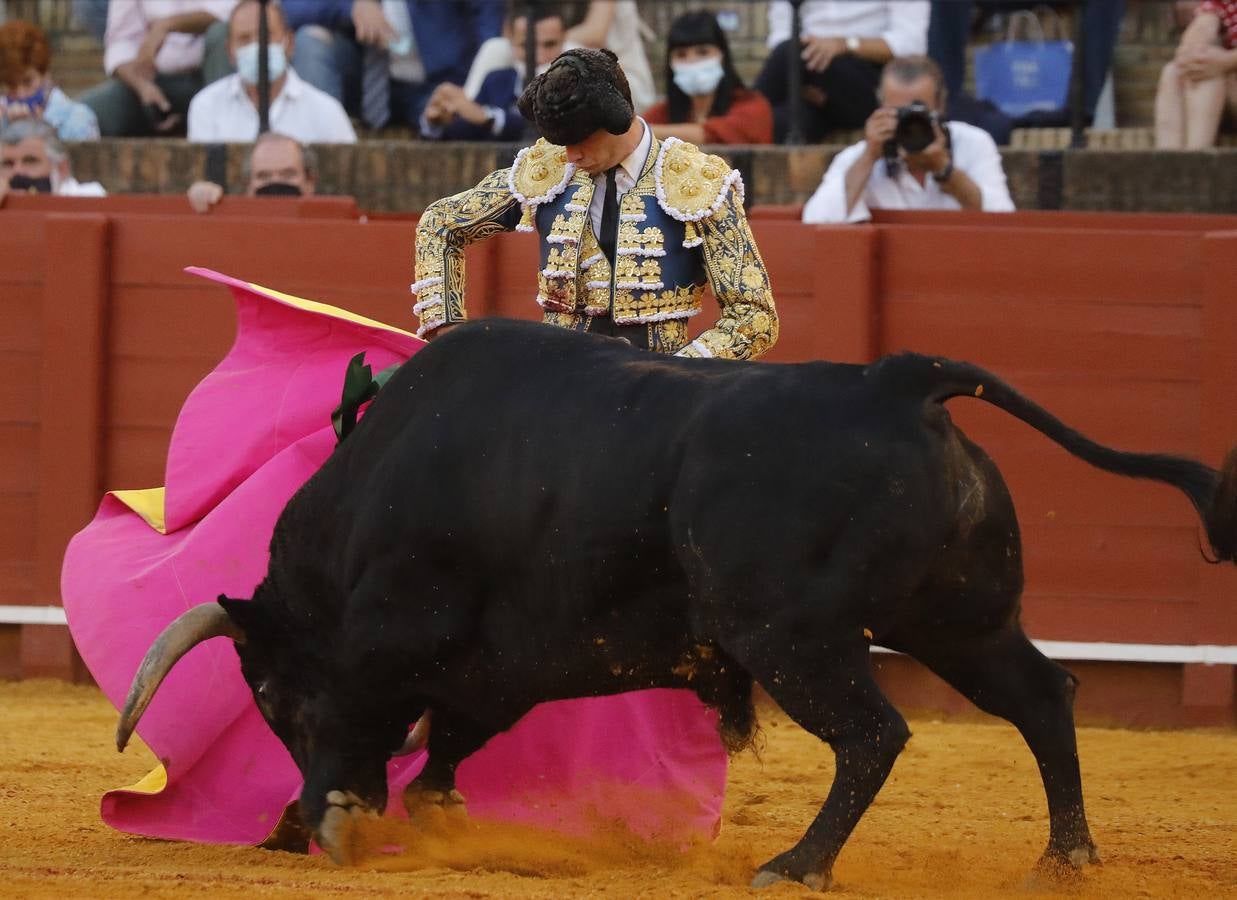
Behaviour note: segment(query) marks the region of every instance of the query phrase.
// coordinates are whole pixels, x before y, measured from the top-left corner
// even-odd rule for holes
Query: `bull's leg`
[[[881,788],[910,735],[906,722],[878,688],[871,673],[866,641],[845,647],[815,644],[809,650],[803,646],[803,634],[782,634],[779,639],[763,641],[766,651],[739,657],[782,709],[802,727],[830,744],[835,755],[836,769],[833,785],[820,811],[797,845],[764,864],[752,883],[755,888],[790,878],[820,891],[830,887],[832,866],[844,843]]]
[[[905,648],[983,710],[1009,720],[1022,734],[1036,760],[1046,792],[1050,821],[1049,843],[1036,869],[1049,874],[1075,870],[1087,862],[1100,862],[1085,816],[1073,714],[1073,701],[1078,679],[1038,651],[1016,624],[998,633],[964,641],[937,635],[938,641],[926,636]]]
[[[439,709],[434,709],[428,741],[428,758],[424,769],[405,791],[403,804],[413,817],[428,806],[462,809],[465,799],[455,788],[456,769],[462,761],[485,744],[497,732],[483,727],[468,718]]]

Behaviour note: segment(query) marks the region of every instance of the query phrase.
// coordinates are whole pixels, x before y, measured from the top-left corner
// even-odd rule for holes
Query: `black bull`
[[[736,749],[753,734],[752,683],[758,681],[794,720],[833,747],[837,774],[821,810],[797,845],[763,865],[756,884],[786,877],[825,887],[836,855],[884,782],[910,731],[873,679],[868,650],[875,643],[914,656],[986,711],[1013,722],[1036,757],[1047,795],[1051,832],[1041,866],[1068,867],[1097,859],[1084,814],[1072,712],[1075,678],[1035,650],[1020,627],[1021,548],[1014,508],[998,468],[952,422],[943,400],[975,396],[1026,422],[1088,463],[1115,473],[1165,482],[1183,490],[1198,511],[1216,560],[1233,561],[1237,536],[1237,451],[1219,471],[1179,457],[1118,452],[1095,444],[988,373],[967,364],[906,354],[862,366],[821,363],[782,365],[672,359],[632,349],[624,343],[534,324],[493,320],[460,327],[420,352],[390,380],[357,428],[286,506],[274,530],[268,573],[251,600],[202,604],[167,627],[136,676],[117,736],[122,747],[164,675],[186,649],[209,636],[232,636],[257,704],[305,776],[300,813],[337,860],[345,860],[354,815],[385,806],[384,762],[406,742],[407,724],[431,713],[428,765],[415,787],[440,803],[453,797],[456,764],[541,702],[656,687],[689,687],[721,712],[723,737]]]

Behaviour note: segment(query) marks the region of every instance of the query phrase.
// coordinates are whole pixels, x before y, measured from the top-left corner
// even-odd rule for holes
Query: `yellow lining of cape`
[[[304,299],[253,283],[247,283],[249,287],[259,292],[264,293],[305,311],[322,314],[365,326],[413,337],[413,333],[348,311],[344,309],[316,301]]]
[[[136,513],[154,529],[161,534],[166,534],[165,507],[165,486],[147,489],[112,491],[108,493]]]
[[[118,789],[128,792],[140,793],[152,795],[160,793],[167,787],[167,773],[165,768],[161,763],[151,770],[137,782],[132,785]]]

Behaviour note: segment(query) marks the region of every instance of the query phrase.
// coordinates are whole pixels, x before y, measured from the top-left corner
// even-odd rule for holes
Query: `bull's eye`
[[[268,690],[267,683],[264,681],[259,683],[255,688],[255,695],[258,700],[268,700]]]

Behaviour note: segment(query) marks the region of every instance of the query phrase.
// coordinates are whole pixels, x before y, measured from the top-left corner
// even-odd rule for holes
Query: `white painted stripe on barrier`
[[[64,608],[57,606],[13,606],[0,604],[0,624],[67,624]]]
[[[1055,660],[1100,661],[1177,664],[1192,663],[1237,665],[1237,646],[1207,645],[1174,645],[1092,642],[1078,642],[1043,640],[1032,640],[1033,644],[1046,656]],[[898,653],[883,647],[873,646],[872,651],[880,653]]]
[[[1063,660],[1162,663],[1176,664],[1192,663],[1237,665],[1237,646],[1207,645],[1182,645],[1034,640],[1034,644],[1049,658]],[[13,606],[0,604],[0,624],[67,624],[63,606]],[[887,653],[895,652],[882,647],[873,647],[874,652]]]

